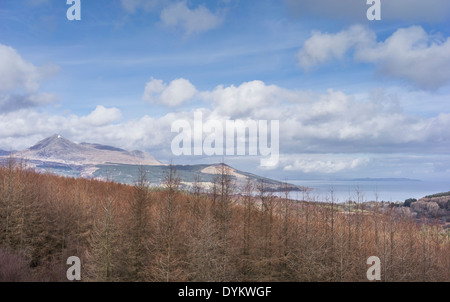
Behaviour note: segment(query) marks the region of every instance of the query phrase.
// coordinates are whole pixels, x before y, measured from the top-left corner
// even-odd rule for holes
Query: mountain
[[[169,166],[157,160],[150,154],[137,150],[129,151],[115,147],[92,143],[75,143],[57,134],[56,134],[40,141],[28,149],[12,153],[14,158],[24,159],[29,166],[40,172],[50,172],[60,175],[75,177],[93,178],[103,180],[112,180],[120,183],[133,184],[138,178],[141,167],[146,171],[147,179],[152,185],[159,185],[164,181],[164,177],[169,170]],[[227,170],[238,188],[242,189],[248,181],[256,185],[263,182],[267,190],[280,191],[287,189],[294,191],[305,190],[306,188],[266,178],[250,173],[238,170],[223,164],[205,165],[178,165],[174,166],[181,180],[182,187],[191,188],[197,176],[198,176],[203,187],[210,186],[223,168]],[[5,160],[9,157],[0,155],[0,161]]]
[[[7,156],[12,152],[2,150],[0,150],[0,156]]]
[[[41,141],[28,149],[14,153],[14,157],[24,158],[31,161],[47,161],[64,164],[85,165],[95,165],[108,163],[125,164],[150,165],[164,165],[158,161],[151,155],[147,153],[136,151],[131,152],[118,148],[96,144],[83,143],[77,144],[70,141],[61,136],[56,134]]]

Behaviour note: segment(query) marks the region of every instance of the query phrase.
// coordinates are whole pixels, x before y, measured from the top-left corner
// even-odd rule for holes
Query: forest
[[[418,222],[383,206],[368,208],[359,200],[336,204],[332,192],[325,200],[317,201],[306,193],[302,201],[292,200],[288,190],[277,196],[268,190],[263,182],[256,185],[250,183],[238,192],[224,164],[209,190],[204,190],[198,178],[190,191],[182,190],[175,168],[168,169],[161,187],[150,187],[143,169],[133,186],[92,179],[63,177],[29,170],[25,163],[11,159],[0,168],[0,281],[66,281],[67,257],[78,256],[82,262],[81,281],[134,282],[213,281],[217,282],[310,281],[344,281],[367,282],[367,258],[377,256],[381,261],[381,281],[391,282],[408,281],[450,281],[450,239],[439,224]]]

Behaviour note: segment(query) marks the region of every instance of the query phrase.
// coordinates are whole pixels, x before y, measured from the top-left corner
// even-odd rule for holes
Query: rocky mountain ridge
[[[27,149],[13,153],[12,156],[32,161],[47,161],[56,163],[78,165],[95,165],[108,163],[123,164],[158,165],[165,165],[157,160],[151,155],[147,153],[139,151],[128,151],[118,148],[98,144],[84,143],[77,144],[57,134],[42,140],[31,147]]]

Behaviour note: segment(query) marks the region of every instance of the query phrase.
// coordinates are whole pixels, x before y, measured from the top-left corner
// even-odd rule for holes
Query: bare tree
[[[106,198],[101,201],[103,213],[102,217],[94,221],[93,230],[89,239],[90,247],[86,258],[90,260],[91,267],[93,264],[92,273],[94,280],[99,281],[114,281],[117,277],[115,273],[115,268],[119,261],[118,256],[119,247],[121,238],[120,235],[116,220],[116,198],[108,192]]]
[[[164,182],[164,195],[163,200],[160,206],[155,236],[155,240],[157,252],[156,261],[155,276],[156,280],[168,282],[177,280],[180,270],[178,266],[180,260],[177,258],[177,248],[180,248],[179,231],[180,225],[179,206],[176,199],[179,194],[180,179],[176,173],[175,167],[171,164],[169,168],[169,172],[165,175]]]
[[[129,209],[130,211],[128,227],[129,225],[129,237],[130,241],[128,254],[130,263],[130,279],[134,281],[145,281],[148,277],[148,273],[146,269],[146,265],[149,259],[149,250],[148,246],[150,237],[149,210],[152,202],[146,173],[143,167],[139,167],[139,175],[134,187],[133,196],[129,201]]]

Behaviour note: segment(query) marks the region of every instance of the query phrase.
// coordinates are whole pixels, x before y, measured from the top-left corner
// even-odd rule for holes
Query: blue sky
[[[382,1],[380,21],[368,21],[366,17],[368,6],[365,0],[267,1],[220,0],[216,1],[150,0],[81,0],[81,21],[70,21],[65,17],[68,6],[65,0],[2,0],[0,6],[0,150],[23,149],[52,134],[59,133],[76,142],[86,141],[148,151],[164,162],[187,163],[217,162],[223,158],[201,156],[176,158],[171,152],[171,123],[178,119],[193,119],[193,112],[200,109],[206,119],[224,119],[280,120],[280,164],[270,169],[260,167],[257,157],[226,157],[224,161],[237,168],[280,179],[384,177],[407,177],[425,179],[447,179],[450,170],[450,3],[445,0],[400,0]]]

